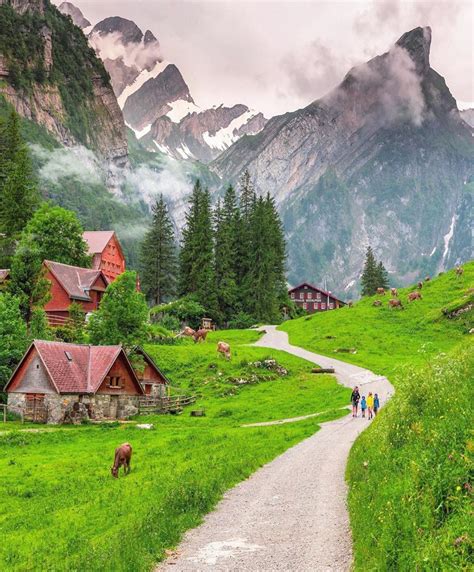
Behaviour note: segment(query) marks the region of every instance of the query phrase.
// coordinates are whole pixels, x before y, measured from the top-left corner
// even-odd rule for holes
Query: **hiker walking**
[[[359,390],[357,386],[355,386],[354,390],[353,390],[351,395],[352,411],[352,416],[357,418],[359,399],[360,401],[360,395]]]
[[[376,416],[380,407],[380,403],[379,398],[377,393],[375,393],[374,396],[374,415]]]
[[[374,397],[372,393],[373,392],[369,392],[367,399],[368,417],[369,420],[373,418],[374,402]]]

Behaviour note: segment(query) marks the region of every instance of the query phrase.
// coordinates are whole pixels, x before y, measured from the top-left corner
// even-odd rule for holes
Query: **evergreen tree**
[[[34,240],[40,252],[41,258],[81,267],[91,267],[91,258],[88,254],[88,246],[83,237],[83,229],[75,213],[61,207],[43,203],[28,223],[23,234]]]
[[[219,202],[216,208],[214,217],[215,221],[215,264],[216,282],[218,306],[224,320],[227,321],[237,312],[238,294],[236,279],[235,266],[236,253],[237,249],[236,238],[238,220],[238,214],[236,194],[232,186],[229,186],[226,191],[222,208]]]
[[[40,249],[33,238],[29,235],[25,235],[22,239],[12,259],[10,281],[8,287],[9,291],[18,298],[21,312],[24,319],[29,324],[33,313],[36,309],[41,308],[45,305],[49,298],[50,283],[45,276],[45,270],[42,263],[43,259]]]
[[[212,216],[210,197],[208,190],[203,190],[199,181],[196,181],[190,200],[190,205],[186,217],[186,223],[183,232],[182,247],[180,253],[180,295],[194,294],[196,298],[207,310],[211,317],[217,317],[218,311],[214,262],[214,250]]]
[[[388,274],[382,262],[380,260],[377,265],[377,281],[378,287],[386,289],[389,287],[389,283]]]
[[[0,256],[2,265],[8,265],[18,239],[21,232],[32,215],[39,202],[39,197],[32,171],[28,149],[21,136],[18,115],[13,111],[8,120],[6,127],[1,130],[0,140]]]
[[[22,318],[20,310],[18,298],[14,297],[7,293],[0,293],[0,398],[0,402],[6,402],[6,398],[3,389],[14,369],[19,362],[28,345],[28,341],[25,323]]]
[[[142,289],[148,300],[156,306],[168,300],[175,294],[176,288],[177,269],[176,246],[173,226],[169,216],[167,206],[161,194],[152,209],[153,217],[151,226],[145,236],[141,246],[141,255],[140,260]]]
[[[367,247],[365,262],[363,272],[361,277],[362,293],[363,296],[371,296],[375,294],[379,285],[378,286],[379,278],[377,264],[372,248],[369,246]]]
[[[252,228],[256,206],[256,194],[248,171],[246,170],[243,174],[239,182],[240,193],[239,198],[239,215],[237,223],[236,238],[236,264],[235,269],[236,277],[239,289],[239,297],[242,308],[248,308],[252,305],[253,289],[251,282],[252,264],[252,252],[253,228]]]
[[[108,286],[97,311],[92,313],[88,325],[90,336],[90,342],[95,345],[109,345],[122,344],[126,349],[131,350],[136,346],[142,344],[146,341],[148,332],[148,308],[144,295],[136,289],[137,276],[135,272],[126,271]]]

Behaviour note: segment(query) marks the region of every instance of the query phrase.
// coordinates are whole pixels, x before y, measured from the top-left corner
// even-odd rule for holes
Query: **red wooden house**
[[[87,231],[83,233],[83,238],[87,243],[89,248],[88,252],[93,258],[92,266],[94,269],[101,270],[110,282],[114,281],[117,277],[125,271],[126,267],[125,258],[119,241],[114,231]]]
[[[289,290],[288,293],[291,300],[297,305],[309,313],[311,313],[336,309],[345,305],[345,302],[341,301],[333,294],[307,282],[304,282],[299,285]]]
[[[82,418],[102,419],[107,418],[124,418],[139,412],[139,397],[145,393],[131,364],[121,346],[94,346],[35,340],[24,355],[5,388],[8,395],[8,408],[13,412],[21,414],[29,419],[51,423],[55,423]]]
[[[138,378],[143,388],[146,395],[165,397],[166,395],[166,389],[170,382],[168,379],[148,354],[142,348],[136,348],[134,352],[141,355],[144,361],[144,369],[136,372]]]
[[[82,268],[51,261],[44,261],[44,266],[46,270],[46,277],[51,283],[50,292],[51,298],[44,307],[50,324],[55,325],[63,324],[69,316],[69,307],[74,301],[82,306],[84,312],[88,313],[97,310],[102,296],[108,284],[106,277],[101,270]]]

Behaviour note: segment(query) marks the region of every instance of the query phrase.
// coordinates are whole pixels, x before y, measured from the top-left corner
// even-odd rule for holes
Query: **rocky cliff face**
[[[83,33],[48,2],[40,0],[3,0],[0,4],[0,18],[5,25],[2,34],[4,38],[4,49],[0,57],[0,72],[4,81],[0,87],[0,94],[23,116],[45,127],[57,140],[66,145],[82,144],[96,151],[105,158],[119,165],[127,163],[127,144],[125,127],[121,110],[114,95],[108,76],[101,62],[89,47]]]
[[[252,137],[243,137],[219,157],[212,166],[223,179],[235,180],[244,169],[249,168],[260,191],[275,193],[284,220],[289,246],[289,277],[291,282],[327,279],[332,290],[346,296],[355,292],[366,246],[370,243],[391,272],[392,283],[407,282],[423,274],[435,272],[467,256],[466,218],[462,214],[470,200],[467,189],[471,180],[474,154],[470,130],[459,114],[455,101],[441,76],[428,65],[432,30],[419,27],[403,35],[387,53],[351,70],[335,90],[301,110],[271,119],[260,133]]]
[[[177,66],[163,60],[159,43],[150,30],[143,33],[134,22],[118,17],[110,17],[98,23],[90,32],[89,41],[103,61],[111,77],[112,84],[127,123],[151,152],[159,150],[176,159],[188,159],[209,162],[244,134],[254,134],[261,130],[267,121],[262,114],[250,110],[244,105],[203,109],[196,105],[188,87]]]
[[[474,109],[466,109],[462,111],[461,110],[460,114],[462,118],[470,127],[474,127]]]
[[[84,16],[79,8],[69,2],[62,2],[58,7],[59,11],[66,16],[70,16],[74,24],[82,29],[89,27],[91,24]]]

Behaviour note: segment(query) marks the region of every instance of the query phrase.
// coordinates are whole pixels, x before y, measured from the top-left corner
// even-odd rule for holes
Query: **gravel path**
[[[158,570],[244,572],[296,571],[301,572],[334,570],[349,571],[352,560],[351,535],[346,504],[346,487],[344,476],[348,453],[356,437],[368,424],[367,420],[349,416],[324,424],[317,433],[293,447],[263,467],[246,480],[227,492],[215,511],[206,516],[202,525],[188,532],[176,553],[160,565]],[[287,334],[276,330],[275,326],[265,326],[266,333],[255,345],[283,350],[324,367],[334,367],[338,381],[347,386],[361,385],[365,390],[379,393],[382,405],[394,390],[387,379],[362,368],[310,352],[289,344]]]

